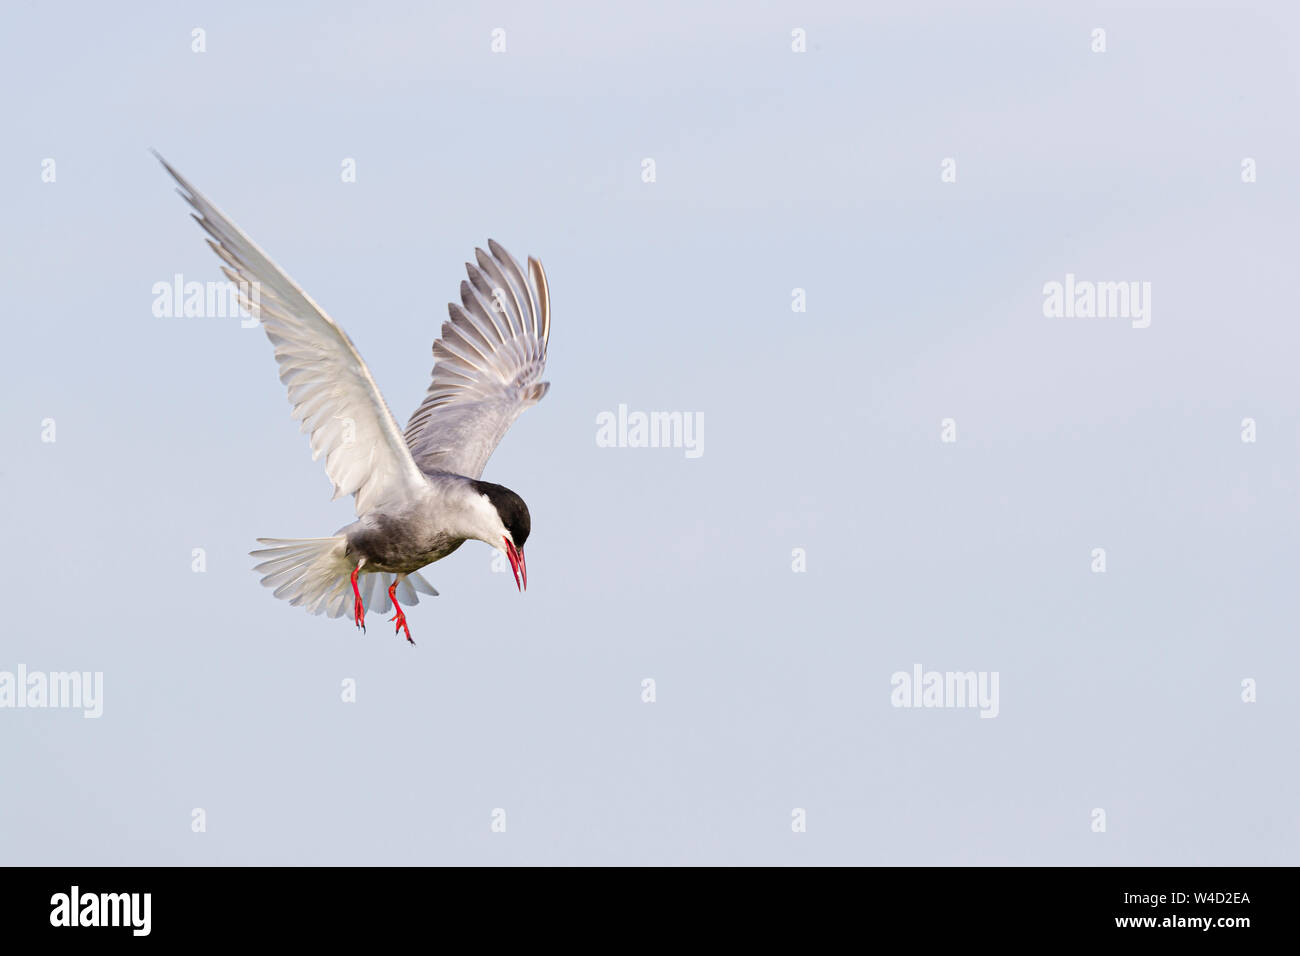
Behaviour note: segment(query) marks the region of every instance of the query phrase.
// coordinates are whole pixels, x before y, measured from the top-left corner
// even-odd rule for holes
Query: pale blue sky
[[[1298,19],[1293,5],[892,4],[508,4],[138,4],[126,9],[24,2],[0,13],[5,145],[0,152],[8,366],[3,387],[6,606],[0,669],[103,671],[104,714],[0,709],[0,863],[443,863],[1296,864],[1300,783],[1294,764],[1300,401],[1296,373]],[[546,264],[554,304],[547,399],[517,422],[483,476],[521,493],[533,513],[525,597],[476,542],[423,573],[443,593],[410,612],[414,651],[376,619],[366,636],[273,599],[250,570],[255,537],[327,535],[351,519],[293,424],[264,334],[225,319],[155,319],[150,288],[159,280],[220,278],[218,263],[147,147],[156,148],[238,223],[349,331],[403,424],[427,387],[431,344],[473,249],[491,237]],[[924,668],[999,672],[1000,714],[891,708],[890,675]],[[1152,283],[1153,321],[1044,319],[1041,287],[1066,276]],[[596,447],[596,415],[618,407],[703,413],[705,453]],[[808,53],[790,52],[792,28],[807,29]],[[939,442],[941,419],[957,420],[958,442]],[[806,548],[808,572],[791,573],[791,549]],[[1258,703],[1240,701],[1242,679],[1258,680]],[[944,157],[957,159],[957,183],[939,182]],[[794,807],[807,809],[808,833],[790,832]],[[507,810],[507,833],[488,831],[495,807]],[[1241,183],[1242,158],[1256,159],[1258,182]],[[506,29],[507,53],[489,52],[494,27]],[[1107,573],[1089,571],[1095,547],[1107,549]],[[807,313],[790,311],[794,287],[807,289]],[[206,549],[207,573],[191,572],[191,549]],[[357,183],[339,181],[344,158],[356,158]],[[1240,441],[1244,417],[1257,420],[1258,442]],[[1106,29],[1107,52],[1089,51],[1093,28]],[[207,811],[207,833],[190,832],[194,807]],[[357,703],[339,701],[344,678],[357,681]],[[206,29],[206,53],[191,52],[192,28]]]

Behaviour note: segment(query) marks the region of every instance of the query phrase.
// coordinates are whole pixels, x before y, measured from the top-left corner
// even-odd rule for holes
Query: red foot
[[[355,626],[361,629],[365,633],[364,609],[357,582],[357,577],[360,569],[360,565],[351,572],[351,582],[355,597],[354,608],[354,620]]]
[[[398,604],[395,595],[395,590],[399,583],[395,580],[388,590],[389,597],[396,611],[395,617],[388,619],[391,621],[396,621],[395,633],[400,633],[405,630],[407,641],[415,645],[411,637],[404,613]]]

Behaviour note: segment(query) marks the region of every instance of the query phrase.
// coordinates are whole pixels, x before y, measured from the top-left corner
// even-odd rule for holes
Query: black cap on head
[[[516,548],[522,550],[530,532],[530,517],[526,504],[517,494],[501,485],[482,481],[474,481],[473,485],[479,493],[486,495],[497,511],[505,528],[510,534]]]

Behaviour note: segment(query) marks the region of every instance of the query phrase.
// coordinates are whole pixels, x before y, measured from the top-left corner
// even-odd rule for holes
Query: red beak
[[[502,537],[506,547],[507,555],[510,561],[518,589],[522,592],[527,586],[527,575],[523,549],[517,549],[508,538]]]

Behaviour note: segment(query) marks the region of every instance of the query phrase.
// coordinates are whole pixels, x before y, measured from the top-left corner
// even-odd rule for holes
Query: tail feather
[[[251,555],[262,559],[254,568],[264,575],[261,580],[265,586],[274,588],[274,596],[317,615],[323,613],[334,619],[352,611],[351,574],[356,564],[346,555],[346,538],[342,535],[326,538],[304,539],[281,539],[259,538],[258,542],[269,547],[253,551]],[[367,572],[363,570],[357,583],[367,612],[384,614],[393,609],[387,591],[396,576],[389,572]],[[399,604],[413,606],[419,603],[418,592],[436,596],[438,592],[416,571],[405,576],[395,591]]]

